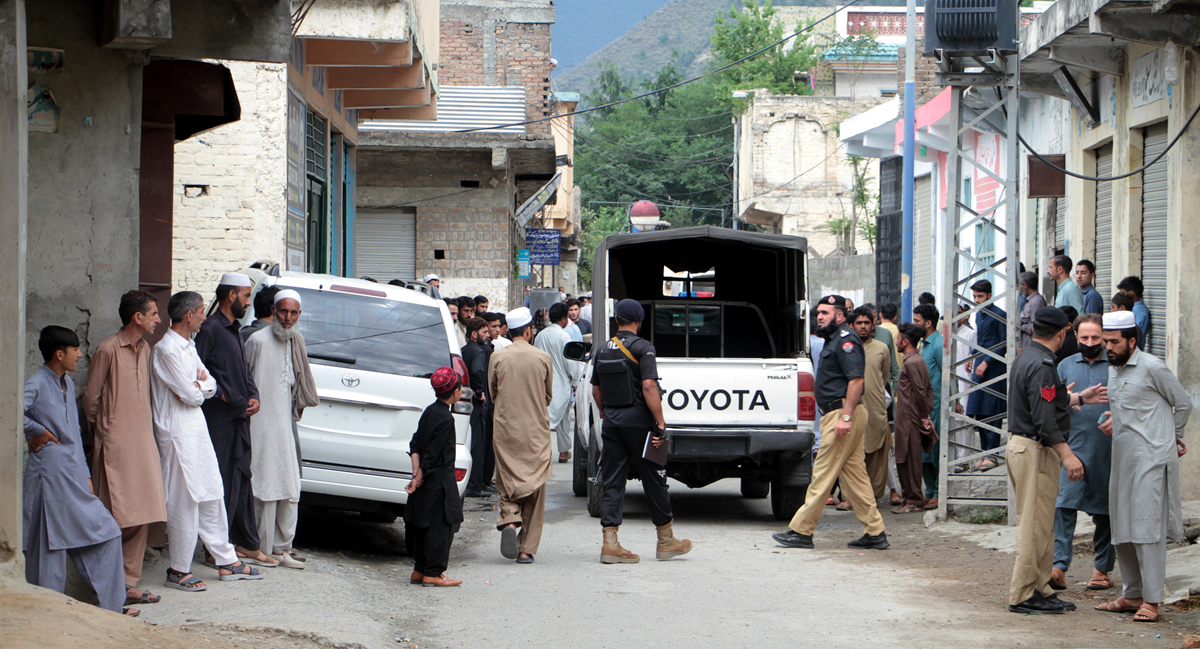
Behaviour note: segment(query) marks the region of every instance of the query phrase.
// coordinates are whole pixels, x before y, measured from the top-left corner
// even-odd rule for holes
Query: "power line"
[[[785,37],[738,60],[699,76],[683,80],[677,83],[627,98],[613,101],[602,105],[579,110],[567,113],[514,123],[466,129],[452,132],[462,133],[479,131],[492,130],[538,123],[559,118],[589,113],[658,94],[689,84],[720,73],[738,66],[800,35],[810,31],[820,24],[834,17],[840,12],[857,4],[863,0],[851,0],[846,4],[837,8],[832,12],[812,23],[804,28]]]

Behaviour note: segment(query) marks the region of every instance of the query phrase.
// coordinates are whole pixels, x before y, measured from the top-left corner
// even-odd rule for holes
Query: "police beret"
[[[1051,326],[1059,328],[1064,328],[1070,325],[1068,318],[1059,308],[1047,306],[1036,309],[1034,316],[1034,324]]]
[[[847,302],[846,298],[836,294],[832,294],[821,298],[820,304],[824,304],[833,305],[845,309]]]

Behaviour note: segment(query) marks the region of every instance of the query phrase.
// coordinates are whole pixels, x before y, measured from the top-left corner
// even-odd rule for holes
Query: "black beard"
[[[1117,367],[1123,367],[1128,361],[1132,354],[1132,348],[1124,354],[1117,354],[1113,352],[1108,352],[1107,355],[1109,363]]]
[[[239,302],[235,302],[231,304],[231,311],[235,318],[239,320],[243,318],[247,311],[247,306]]]
[[[816,334],[821,337],[827,340],[842,326],[835,321],[823,327],[819,327],[816,331]]]

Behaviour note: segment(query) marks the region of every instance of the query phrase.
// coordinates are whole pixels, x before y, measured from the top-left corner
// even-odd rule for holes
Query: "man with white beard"
[[[247,362],[260,393],[261,411],[251,421],[251,440],[254,451],[251,460],[251,480],[260,547],[286,568],[304,569],[306,559],[293,551],[292,545],[296,530],[300,489],[300,449],[296,424],[304,409],[319,403],[302,335],[295,327],[301,313],[301,297],[295,290],[279,290],[274,299],[274,320],[269,327],[255,333],[246,341]]]

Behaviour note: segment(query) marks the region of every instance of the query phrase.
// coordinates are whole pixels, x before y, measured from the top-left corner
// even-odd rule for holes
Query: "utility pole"
[[[915,70],[916,48],[916,0],[907,0],[906,21],[906,31],[904,103],[904,134],[902,202],[903,220],[902,231],[903,235],[901,281],[902,294],[900,307],[901,319],[911,319],[913,304],[914,199],[915,149]]]

